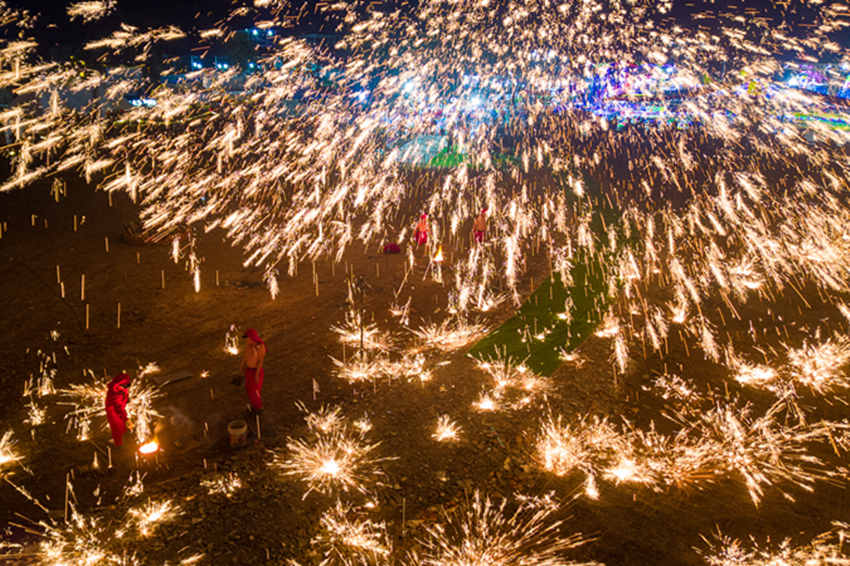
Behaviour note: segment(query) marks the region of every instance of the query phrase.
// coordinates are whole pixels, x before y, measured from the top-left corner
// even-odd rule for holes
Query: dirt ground
[[[116,469],[109,473],[86,473],[96,450],[106,449],[107,431],[95,431],[91,443],[80,443],[64,431],[63,408],[50,403],[48,422],[29,435],[22,392],[27,375],[36,369],[34,350],[57,351],[58,387],[81,381],[84,368],[109,375],[154,361],[162,368],[155,380],[189,377],[168,387],[160,409],[167,417],[166,440],[156,460],[142,461],[147,495],[175,498],[185,514],[151,539],[138,558],[149,565],[178,559],[188,552],[203,552],[208,564],[284,564],[288,558],[311,564],[319,558],[309,542],[330,499],[314,494],[303,498],[304,486],[269,467],[270,450],[284,450],[286,439],[304,433],[303,413],[296,406],[340,405],[347,416],[370,415],[381,456],[396,458],[383,463],[387,484],[378,490],[379,516],[389,522],[397,546],[409,547],[424,526],[477,490],[493,495],[554,493],[565,503],[581,490],[581,478],[555,478],[536,471],[529,459],[529,436],[544,409],[540,406],[508,413],[479,413],[470,409],[486,378],[461,351],[445,356],[449,364],[434,368],[434,379],[426,384],[395,382],[357,388],[334,378],[332,357],[342,357],[342,348],[329,327],[343,320],[346,307],[346,270],[365,276],[370,286],[366,310],[380,327],[404,337],[406,331],[386,313],[403,275],[405,255],[383,256],[374,251],[354,250],[340,264],[316,263],[320,295],[315,294],[310,264],[302,264],[296,277],[280,276],[280,295],[272,301],[258,270],[242,268],[240,255],[213,232],[200,238],[201,292],[195,293],[190,274],[169,259],[169,245],[135,246],[120,241],[122,225],[136,217],[127,197],[94,192],[79,181],[69,181],[69,195],[56,204],[45,185],[0,196],[0,221],[8,223],[0,241],[2,426],[14,429],[25,467],[8,476],[61,516],[65,473],[74,468],[76,493],[81,510],[109,513],[135,465],[127,450],[115,456]],[[577,530],[595,539],[572,552],[571,557],[622,566],[702,564],[693,548],[703,545],[699,537],[718,528],[733,536],[752,534],[801,543],[828,529],[831,520],[850,519],[844,487],[823,485],[791,502],[772,492],[757,509],[739,483],[727,482],[699,492],[654,493],[648,490],[603,486],[597,502],[582,497],[569,505],[565,532]],[[658,419],[664,404],[641,387],[662,362],[651,357],[637,362],[630,377],[615,387],[608,341],[591,336],[578,350],[587,361],[581,368],[566,364],[553,375],[557,391],[547,400],[552,411],[568,417],[586,414],[635,419],[639,424]],[[242,450],[231,450],[226,443],[226,424],[244,414],[244,390],[231,382],[239,369],[239,360],[223,351],[225,331],[232,324],[257,327],[268,344],[261,440]],[[8,484],[0,488],[0,522],[10,540],[29,544],[37,538],[11,524],[43,519],[45,515]],[[445,290],[416,271],[412,276],[411,326],[445,319]],[[716,367],[673,343],[665,363],[681,362],[689,377],[719,386],[726,378]],[[244,487],[230,498],[204,493],[198,482],[223,471],[239,473]],[[463,440],[455,445],[442,445],[429,438],[438,414],[452,414],[463,429]],[[532,278],[545,276],[546,263],[533,261],[521,285],[527,293]],[[492,328],[512,314],[509,304],[488,317]],[[807,316],[813,320],[825,315],[829,306],[816,306]],[[62,300],[55,275],[58,264],[66,295]],[[833,417],[847,414],[844,406],[829,409]],[[51,329],[62,333],[58,343],[47,339]],[[81,274],[86,280],[86,300],[80,298]],[[90,328],[85,330],[85,304],[90,305]],[[118,302],[122,310],[120,329],[115,327]],[[321,389],[313,401],[313,379]]]

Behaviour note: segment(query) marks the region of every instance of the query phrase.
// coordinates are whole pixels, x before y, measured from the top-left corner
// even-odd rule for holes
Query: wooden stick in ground
[[[406,532],[406,498],[403,498],[402,507],[402,537],[404,537]]]
[[[69,482],[68,473],[66,473],[65,484],[64,512],[64,520],[67,524],[68,521],[69,503]]]
[[[36,499],[28,492],[13,482],[7,477],[4,476],[2,479],[11,486],[22,495],[38,507],[47,514],[49,515],[50,511]]]
[[[39,526],[39,523],[26,516],[19,512],[15,511],[14,515],[22,519],[35,526]]]
[[[9,521],[9,525],[20,529],[30,534],[37,535],[42,535],[43,533],[30,528],[19,523],[13,521]],[[0,555],[0,559],[15,557],[20,557],[24,555],[20,554],[15,554],[13,555]]]

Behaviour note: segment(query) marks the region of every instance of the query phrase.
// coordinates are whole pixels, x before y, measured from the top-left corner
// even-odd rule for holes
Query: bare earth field
[[[531,461],[532,437],[545,404],[508,412],[481,413],[472,408],[486,377],[462,351],[445,354],[427,384],[390,381],[356,387],[335,378],[332,356],[341,360],[344,351],[330,326],[342,322],[347,303],[346,270],[365,277],[369,284],[366,311],[378,326],[407,341],[411,333],[387,312],[404,274],[405,255],[383,256],[372,250],[351,252],[341,264],[317,263],[318,293],[316,297],[310,263],[300,265],[296,277],[280,276],[280,295],[272,301],[259,272],[241,267],[241,256],[214,232],[200,238],[201,290],[196,294],[190,274],[169,259],[170,246],[134,246],[120,241],[122,224],[135,218],[134,206],[120,194],[109,207],[107,195],[70,181],[68,196],[56,204],[46,186],[0,195],[0,221],[8,223],[0,241],[0,378],[2,382],[2,431],[12,428],[25,461],[6,478],[27,490],[61,519],[65,474],[73,468],[75,496],[82,512],[108,515],[136,466],[144,472],[145,496],[172,499],[184,512],[134,549],[144,564],[159,564],[202,552],[207,564],[286,564],[289,559],[312,565],[322,558],[310,542],[317,532],[319,516],[333,500],[315,492],[304,497],[305,486],[270,466],[271,450],[285,451],[286,439],[300,437],[306,429],[298,401],[311,410],[337,405],[350,417],[369,416],[380,456],[391,458],[381,465],[387,476],[377,489],[375,517],[387,521],[396,547],[411,548],[426,526],[479,491],[493,496],[553,494],[564,503],[582,494],[582,479],[542,474]],[[803,543],[829,528],[831,520],[850,520],[845,487],[818,483],[815,493],[795,492],[796,502],[771,491],[756,508],[740,483],[718,482],[701,491],[673,489],[661,494],[631,486],[601,485],[599,500],[577,497],[567,508],[564,532],[578,531],[594,540],[572,551],[571,558],[624,566],[703,564],[693,548],[718,527],[731,536],[757,535]],[[47,423],[29,430],[22,392],[27,375],[38,371],[38,350],[57,353],[57,388],[82,381],[85,368],[108,376],[155,361],[160,367],[156,382],[188,377],[164,388],[162,449],[156,458],[135,462],[128,445],[114,455],[114,470],[90,470],[95,452],[103,467],[108,431],[96,429],[87,443],[65,432],[64,406],[48,399]],[[588,414],[663,426],[665,403],[648,388],[649,377],[664,370],[662,362],[652,357],[634,360],[629,374],[615,382],[607,339],[592,337],[579,347],[583,365],[564,364],[552,377],[555,387],[546,402],[552,411],[567,417]],[[225,332],[231,324],[259,329],[268,345],[260,440],[251,421],[251,446],[235,451],[227,445],[226,423],[245,414],[244,389],[231,382],[239,371],[239,360],[224,351]],[[46,519],[46,515],[6,482],[0,489],[0,522],[10,540],[26,545],[21,563],[39,538],[15,525]],[[404,292],[411,295],[410,327],[445,319],[446,293],[417,266]],[[684,376],[722,391],[739,392],[721,368],[703,359],[698,350],[671,341],[664,363],[681,365]],[[449,413],[463,429],[457,444],[441,444],[431,438],[436,418]],[[229,472],[237,474],[243,486],[231,496],[209,494],[199,483]],[[540,281],[549,268],[543,258],[531,264],[521,287],[528,294],[532,277]],[[512,305],[504,304],[485,321],[491,329],[512,315]],[[834,307],[814,304],[801,323],[831,314]],[[792,321],[797,319],[796,296],[777,300]],[[819,408],[829,418],[847,416],[846,405]],[[750,393],[750,400],[763,409],[772,401]],[[56,278],[57,264],[66,290],[62,300]],[[90,328],[85,330],[85,304],[90,304]],[[81,274],[86,278],[85,301],[80,298]],[[121,302],[121,327],[116,329],[116,309]],[[313,379],[321,389],[313,401]],[[48,335],[53,329],[61,334],[55,342]]]

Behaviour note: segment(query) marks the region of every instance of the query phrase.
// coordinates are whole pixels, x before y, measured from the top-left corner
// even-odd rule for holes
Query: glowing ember
[[[386,333],[379,331],[375,324],[368,324],[364,323],[361,335],[360,314],[355,312],[349,312],[346,316],[346,320],[344,324],[340,326],[332,326],[331,330],[339,335],[339,340],[348,346],[353,347],[360,347],[361,341],[365,350],[376,350],[384,352],[389,350],[392,344],[392,338]]]
[[[86,22],[94,21],[102,18],[114,10],[116,4],[115,0],[86,0],[70,4],[67,8],[67,13],[70,19],[80,18]]]
[[[773,487],[789,497],[782,484],[787,483],[809,491],[817,480],[827,481],[842,474],[831,470],[825,462],[808,454],[805,448],[809,442],[833,439],[832,430],[838,427],[829,423],[787,425],[781,417],[787,405],[781,401],[760,417],[753,417],[750,406],[721,406],[696,413],[695,421],[684,423],[684,427],[672,436],[661,435],[653,430],[641,432],[627,424],[622,431],[603,420],[583,419],[572,425],[564,425],[560,418],[548,417],[541,425],[536,445],[536,461],[545,470],[560,476],[578,472],[618,483],[641,483],[658,491],[671,487],[700,486],[712,483],[719,477],[735,478],[743,482],[754,504],[759,505],[767,487]]]
[[[846,541],[850,533],[850,524],[835,522],[831,531],[818,536],[808,544],[801,546],[793,546],[790,539],[786,539],[777,544],[760,545],[752,538],[746,542],[726,536],[719,532],[710,539],[702,536],[707,545],[707,549],[696,549],[703,558],[708,566],[776,566],[795,565],[818,566],[844,565],[850,563],[846,553]]]
[[[308,414],[306,419],[312,433],[304,439],[287,439],[287,455],[275,454],[274,463],[284,474],[294,476],[304,481],[307,486],[304,497],[314,490],[324,494],[353,491],[365,494],[374,485],[379,483],[384,474],[378,465],[388,459],[374,455],[381,443],[367,443],[364,438],[366,432],[341,417],[338,409],[332,410],[323,409],[321,414]]]
[[[642,477],[634,461],[627,458],[622,458],[616,466],[605,471],[605,475],[615,481],[615,483],[628,482],[642,482],[649,481],[648,478]]]
[[[13,432],[9,430],[0,437],[0,466],[21,460],[21,456],[17,454],[14,450],[15,443],[12,439]]]
[[[155,502],[150,501],[139,507],[133,508],[128,511],[127,516],[131,523],[135,525],[141,536],[146,537],[150,535],[159,524],[170,521],[177,517],[180,513],[180,509],[170,501]]]
[[[744,385],[763,386],[772,383],[778,376],[777,371],[768,366],[760,365],[740,364],[734,378],[735,380]]]
[[[491,397],[488,394],[484,393],[479,400],[473,403],[473,407],[481,411],[487,412],[494,411],[497,406],[496,401]]]
[[[837,337],[821,344],[812,346],[805,344],[800,349],[789,349],[788,358],[794,370],[793,376],[796,381],[813,390],[822,393],[838,388],[845,388],[850,387],[850,380],[842,369],[850,363],[850,340],[843,337]]]
[[[157,441],[153,440],[145,443],[138,447],[139,453],[144,454],[153,454],[159,450],[159,445]]]
[[[326,563],[351,564],[384,564],[391,552],[392,547],[385,523],[378,522],[359,516],[349,507],[338,501],[335,505],[322,515],[319,522],[321,532],[312,542],[322,549]]]
[[[432,438],[440,442],[446,442],[459,440],[460,427],[455,423],[451,419],[448,415],[441,415],[438,419],[435,432],[432,434]]]
[[[465,347],[486,333],[486,326],[474,323],[470,323],[460,320],[451,319],[445,321],[439,325],[432,324],[414,331],[415,335],[422,340],[424,347],[429,348],[435,348],[445,352],[453,351]]]
[[[579,534],[564,536],[560,534],[562,522],[552,518],[557,509],[533,499],[510,505],[508,500],[497,501],[482,496],[476,491],[471,500],[451,513],[445,515],[440,523],[426,527],[427,535],[422,541],[423,555],[416,557],[414,564],[418,566],[513,566],[519,564],[539,566],[556,566],[567,564],[578,566],[594,564],[568,561],[564,556],[565,551],[585,543],[587,539]]]
[[[203,480],[200,485],[206,488],[209,495],[220,494],[229,498],[242,488],[242,483],[239,477],[233,473],[229,473],[223,476],[210,480]]]
[[[340,467],[336,460],[332,459],[328,459],[322,463],[319,469],[319,473],[331,476],[337,476],[340,471]]]
[[[589,475],[585,483],[584,491],[586,496],[594,500],[598,499],[600,495],[596,481],[594,475]]]
[[[438,248],[437,252],[433,258],[434,263],[440,263],[442,262],[444,258],[443,254],[442,245],[439,245]]]
[[[229,326],[225,336],[224,351],[233,356],[237,356],[239,353],[239,348],[241,336],[238,326],[234,323]]]

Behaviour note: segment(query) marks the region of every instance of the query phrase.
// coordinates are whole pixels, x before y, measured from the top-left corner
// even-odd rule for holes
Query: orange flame
[[[157,452],[159,449],[159,445],[156,440],[152,440],[148,442],[141,445],[138,449],[139,453],[144,454],[151,454]]]
[[[434,256],[433,261],[438,263],[443,261],[443,256],[442,247],[441,244],[438,248],[437,254]]]

